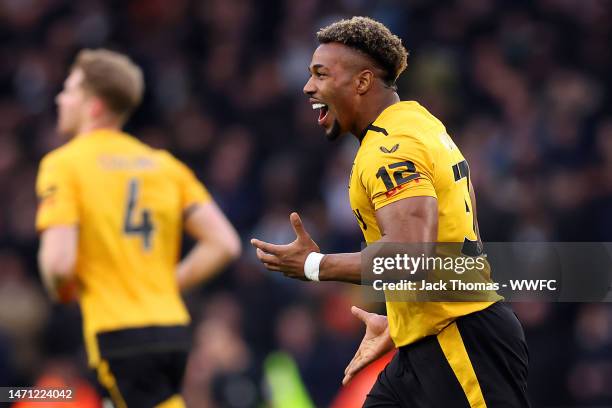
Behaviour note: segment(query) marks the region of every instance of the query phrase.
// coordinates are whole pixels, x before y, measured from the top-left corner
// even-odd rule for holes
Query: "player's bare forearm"
[[[319,280],[324,281],[334,281],[366,285],[372,283],[376,278],[373,274],[371,268],[364,268],[364,261],[366,267],[369,265],[368,259],[373,259],[378,249],[376,246],[370,246],[361,252],[351,253],[326,254],[323,258],[320,265]],[[417,274],[404,276],[402,273],[401,279],[417,280],[421,277]],[[390,271],[387,275],[387,279],[393,279]],[[383,243],[383,239],[376,242]]]
[[[366,246],[361,252],[349,253],[326,254],[321,261],[319,277],[320,281],[335,281],[352,283],[357,284],[369,284],[379,278],[373,274],[371,266],[371,260],[379,256],[385,256],[392,257],[403,248],[396,245],[401,243],[401,238],[393,235],[385,235],[373,245]],[[420,274],[410,274],[399,273],[397,279],[417,280],[422,278]],[[389,271],[386,277],[389,279],[394,279],[393,272]],[[382,244],[388,244],[387,248]],[[426,247],[421,249],[425,251]]]
[[[435,242],[437,237],[437,201],[431,197],[415,197],[398,201],[382,208],[376,212],[377,222],[383,236],[376,244],[422,243]],[[382,247],[378,245],[365,247],[361,252],[342,254],[328,254],[321,260],[319,279],[324,280],[329,280],[356,283],[366,283],[373,279],[373,276],[362,274],[362,262],[382,254],[378,253]],[[419,275],[415,274],[408,276],[402,274],[401,278],[418,279]],[[388,247],[391,252],[393,247]]]
[[[321,261],[320,268],[319,279],[322,281],[335,281],[359,284],[362,282],[361,271],[361,253],[357,252],[358,253],[348,253],[326,254]]]
[[[215,203],[210,202],[196,205],[190,209],[185,221],[185,229],[193,238],[197,240],[197,244],[179,265],[176,273],[180,290],[186,290],[210,279],[218,273],[229,263],[241,254],[241,243],[236,231]]]
[[[64,302],[71,300],[76,296],[76,278],[75,274],[77,241],[78,233],[76,226],[58,226],[46,229],[41,235],[41,239],[38,256],[38,264],[44,286],[52,300]]]
[[[391,203],[376,212],[377,222],[383,236],[377,243],[422,243],[435,242],[437,237],[437,200],[432,197],[415,197]],[[268,270],[282,273],[286,276],[294,279],[307,280],[305,269],[305,263],[310,253],[320,251],[318,246],[306,231],[298,214],[293,212],[290,216],[291,224],[296,234],[296,239],[291,243],[282,245],[269,243],[258,239],[252,239],[251,243],[256,249],[256,256]],[[338,254],[327,254],[322,258],[318,267],[318,280],[338,281],[358,284],[363,282],[368,283],[374,276],[362,276],[362,263],[364,259],[372,259],[380,251],[380,246],[366,247],[362,252]],[[418,276],[412,276],[413,280]]]
[[[181,262],[178,267],[177,274],[178,285],[181,291],[187,290],[209,280],[221,271],[224,267],[239,255],[230,251],[222,245],[218,244],[204,243],[198,243]]]

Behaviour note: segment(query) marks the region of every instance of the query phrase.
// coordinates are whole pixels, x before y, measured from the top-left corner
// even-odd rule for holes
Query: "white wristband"
[[[304,273],[306,278],[312,281],[319,281],[319,269],[322,258],[326,255],[316,252],[311,252],[307,257],[305,261],[304,268]]]

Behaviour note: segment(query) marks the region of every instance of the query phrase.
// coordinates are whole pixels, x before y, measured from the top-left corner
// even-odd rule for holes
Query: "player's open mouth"
[[[312,109],[314,110],[319,109],[319,113],[318,122],[319,125],[323,125],[328,115],[329,110],[327,105],[323,103],[313,103],[312,105]]]

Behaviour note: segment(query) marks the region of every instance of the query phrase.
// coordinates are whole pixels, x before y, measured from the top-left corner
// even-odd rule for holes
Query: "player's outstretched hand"
[[[297,279],[306,280],[304,273],[304,263],[309,253],[314,252],[321,252],[318,246],[312,239],[304,227],[298,214],[294,212],[290,216],[290,222],[296,234],[296,239],[291,243],[284,245],[277,245],[269,243],[253,238],[250,243],[256,248],[256,253],[258,258],[268,270],[282,272],[285,276]]]
[[[344,372],[345,375],[341,383],[345,385],[362,369],[392,349],[394,345],[390,337],[389,333],[387,317],[385,316],[367,312],[353,305],[350,311],[366,325],[366,332],[355,355],[346,368]]]

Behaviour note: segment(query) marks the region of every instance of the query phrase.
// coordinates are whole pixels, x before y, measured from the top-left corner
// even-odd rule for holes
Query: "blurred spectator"
[[[10,344],[11,354],[9,358],[22,375],[30,375],[34,373],[41,358],[38,342],[47,318],[48,310],[48,303],[40,285],[36,284],[26,273],[25,266],[17,253],[13,251],[1,251],[0,256],[0,263],[2,270],[0,277],[0,333],[6,333]]]
[[[255,373],[253,357],[247,345],[240,335],[240,310],[231,296],[216,297],[209,306],[201,322],[196,329],[193,348],[191,354],[184,382],[185,391],[185,399],[188,406],[207,407],[223,406],[240,408],[254,406],[260,397]]]

